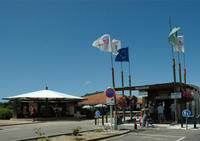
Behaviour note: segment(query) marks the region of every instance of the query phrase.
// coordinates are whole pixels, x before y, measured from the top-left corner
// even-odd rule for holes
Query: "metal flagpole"
[[[128,64],[129,70],[129,87],[131,87],[131,79],[130,66],[130,58]],[[132,105],[130,105],[130,112],[131,122],[132,120]],[[129,95],[130,96],[132,96],[132,92],[130,88]],[[130,57],[129,53],[129,49],[128,48],[128,53],[129,57]]]
[[[171,45],[172,53],[172,58],[173,72],[174,86],[174,92],[176,92],[176,75],[175,64],[175,60],[173,48],[173,45]],[[174,99],[175,111],[175,122],[178,123],[178,116],[177,103],[177,99]],[[169,16],[169,23],[170,33],[172,29],[171,22],[171,16]]]
[[[122,91],[122,95],[124,98],[124,90],[123,87],[124,89],[124,84],[123,71],[123,65],[121,61],[121,77]],[[123,107],[123,118],[125,122],[125,109]]]
[[[114,95],[114,107],[116,115],[115,113],[115,118],[114,121],[115,119],[114,125],[114,129],[117,130],[117,112],[116,99],[116,95]],[[115,89],[115,83],[114,70],[113,63],[112,50],[110,56],[111,54],[111,62],[112,70],[111,68],[112,73],[112,77],[113,89]],[[111,36],[109,39],[110,43],[109,44],[111,48]],[[111,118],[112,118],[112,117],[111,116]]]
[[[184,61],[184,84],[186,84],[186,72],[185,59],[185,52],[183,53]]]

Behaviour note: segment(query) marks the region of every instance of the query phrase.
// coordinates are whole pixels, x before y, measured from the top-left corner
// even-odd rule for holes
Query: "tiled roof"
[[[79,103],[82,104],[106,104],[106,98],[107,98],[105,94],[105,92],[101,92],[103,93],[98,93],[93,95],[87,96],[81,97],[85,99],[88,99],[82,102]],[[116,94],[116,96],[117,102],[122,96],[122,95]],[[136,103],[142,103],[142,98],[138,98],[138,102]]]

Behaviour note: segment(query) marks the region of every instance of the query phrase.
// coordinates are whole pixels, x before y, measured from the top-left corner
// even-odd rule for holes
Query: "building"
[[[47,86],[45,90],[37,91],[24,94],[10,97],[3,98],[3,99],[13,101],[13,118],[38,118],[45,117],[43,118],[52,117],[57,117],[55,118],[62,117],[74,117],[75,112],[78,105],[78,102],[84,101],[84,98],[74,96],[54,91],[50,90],[49,91]]]
[[[107,99],[105,92],[100,92],[102,93],[97,93],[92,95],[86,96],[81,97],[87,100],[84,101],[79,103],[79,104],[90,105],[105,104],[106,104],[106,97]],[[136,109],[140,109],[142,104],[142,97],[139,97],[136,105]],[[116,94],[116,99],[117,103],[118,101],[121,97],[123,97],[122,95],[118,94]]]
[[[198,86],[181,83],[176,83],[170,82],[172,83],[164,83],[158,84],[146,85],[130,87],[124,87],[124,91],[125,90],[134,90],[139,91],[139,95],[143,95],[143,99],[142,106],[145,107],[149,107],[149,105],[153,105],[153,106],[155,110],[155,117],[157,117],[157,110],[156,110],[159,104],[162,104],[164,107],[165,118],[168,120],[171,120],[171,111],[170,106],[176,102],[177,107],[178,121],[180,121],[182,116],[182,111],[185,109],[190,109],[193,116],[194,115],[199,115],[200,113],[200,90]],[[121,91],[123,88],[115,88],[116,91]]]

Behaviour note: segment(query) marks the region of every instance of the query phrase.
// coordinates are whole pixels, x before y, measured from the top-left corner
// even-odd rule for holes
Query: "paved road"
[[[0,129],[0,141],[14,141],[22,139],[24,139],[32,137],[37,137],[37,136],[34,131],[34,129],[38,128],[42,128],[41,129],[43,133],[44,131],[45,135],[52,135],[66,133],[71,133],[72,128],[73,128],[77,126],[81,126],[82,128],[82,130],[87,130],[96,128],[96,126],[94,126],[94,120],[86,120],[84,121],[58,121],[46,122],[31,124],[18,125],[8,126],[1,126]]]
[[[200,131],[198,130],[187,130],[175,129],[157,128],[150,128],[148,129],[141,129],[137,131],[134,131],[128,134],[118,137],[108,139],[105,141],[199,141],[200,139]]]

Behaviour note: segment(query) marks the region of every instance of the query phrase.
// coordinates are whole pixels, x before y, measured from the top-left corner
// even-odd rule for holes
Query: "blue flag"
[[[120,62],[129,62],[129,59],[128,48],[122,48],[118,50],[118,53],[115,59],[115,61]]]

